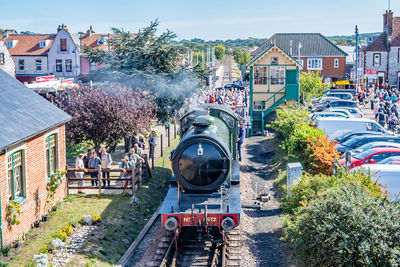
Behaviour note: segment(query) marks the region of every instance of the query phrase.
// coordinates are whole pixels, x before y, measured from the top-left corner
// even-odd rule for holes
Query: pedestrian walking
[[[157,144],[156,136],[156,132],[153,130],[152,129],[151,134],[149,138],[149,157],[150,159],[154,157],[154,151]]]
[[[103,181],[103,187],[106,187],[106,181],[109,188],[110,186],[110,169],[112,162],[111,154],[107,152],[105,148],[102,148],[101,151],[101,162]]]
[[[242,157],[241,159],[242,154],[241,151],[241,147],[244,141],[245,135],[246,133],[245,126],[244,122],[240,122],[240,126],[238,140],[237,138],[238,147],[239,161],[241,161]]]
[[[378,122],[382,127],[386,127],[385,126],[387,118],[386,120],[386,114],[385,114],[383,109],[380,109],[378,113]]]
[[[98,165],[101,165],[101,161],[99,157],[98,158],[97,153],[95,150],[92,154],[92,156],[89,160],[88,164],[88,168],[93,170],[98,168]],[[90,175],[92,179],[91,182],[91,184],[93,187],[95,183],[97,187],[98,185],[98,172],[90,172]]]
[[[76,178],[80,178],[82,179],[84,175],[85,169],[83,160],[84,156],[84,154],[79,154],[77,158],[76,159],[75,163],[75,167],[78,171],[79,172],[75,172]],[[79,194],[83,194],[84,193],[82,190],[82,189],[84,182],[83,180],[78,180],[78,192]]]

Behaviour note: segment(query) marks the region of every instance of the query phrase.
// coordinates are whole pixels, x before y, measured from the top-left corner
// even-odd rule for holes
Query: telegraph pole
[[[359,55],[359,49],[358,44],[359,38],[358,27],[356,24],[355,29],[356,45],[356,58],[355,73],[356,83],[358,87],[358,71]]]

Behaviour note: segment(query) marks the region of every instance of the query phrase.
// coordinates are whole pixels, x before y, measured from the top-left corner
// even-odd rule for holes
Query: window
[[[273,65],[277,65],[278,63],[278,57],[271,57],[271,64]]]
[[[8,40],[7,43],[7,48],[13,48],[13,40]]]
[[[339,59],[334,59],[334,68],[339,68]]]
[[[66,59],[65,62],[66,68],[66,72],[72,72],[72,60],[70,59]]]
[[[40,40],[39,44],[39,48],[45,48],[46,46],[46,40]]]
[[[0,65],[4,65],[5,63],[5,57],[4,53],[0,53]]]
[[[42,71],[42,60],[40,59],[38,59],[34,62],[36,62],[36,71]]]
[[[24,164],[23,159],[23,150],[21,150],[14,153],[10,156],[8,158],[7,172],[8,174],[8,196],[9,200],[16,200],[24,197],[24,173],[23,168]]]
[[[267,67],[255,67],[254,70],[254,84],[267,84]]]
[[[310,70],[321,70],[322,68],[322,58],[310,58],[308,59],[307,60],[307,69]]]
[[[95,62],[91,62],[90,65],[90,71],[95,71],[96,69],[96,63]]]
[[[373,53],[373,66],[380,66],[381,64],[381,55],[379,53],[375,53],[374,55]]]
[[[253,110],[262,110],[263,108],[263,101],[254,101],[253,104]]]
[[[19,71],[23,71],[24,69],[24,60],[19,60],[18,63],[18,69]]]
[[[57,59],[56,62],[56,72],[62,72],[62,60],[61,59]]]
[[[61,39],[60,40],[60,51],[67,51],[67,39],[63,38]]]
[[[285,80],[285,71],[284,67],[271,67],[270,69],[271,81],[271,85],[278,84],[284,84]]]
[[[57,168],[58,161],[57,152],[57,134],[52,134],[45,139],[46,162],[46,171],[47,177],[51,177],[49,176],[54,173]]]

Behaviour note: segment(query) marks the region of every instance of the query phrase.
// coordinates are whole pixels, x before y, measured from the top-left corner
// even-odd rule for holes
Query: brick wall
[[[26,141],[25,144],[25,165],[26,197],[21,206],[23,213],[19,218],[21,222],[19,225],[15,225],[11,227],[7,223],[6,218],[8,200],[7,191],[6,159],[5,155],[0,156],[0,173],[1,203],[2,213],[3,235],[4,244],[10,244],[16,239],[21,237],[23,233],[28,231],[34,222],[40,219],[44,213],[47,193],[46,190],[46,175],[45,138],[47,134],[46,132]],[[58,148],[59,166],[60,170],[64,170],[66,163],[65,138],[65,127],[61,125],[58,129]],[[66,193],[66,184],[64,180],[57,192],[55,197],[56,201],[64,198]]]
[[[323,76],[345,76],[346,72],[346,57],[323,57],[322,62],[322,69],[319,73]],[[301,57],[301,60],[303,60],[303,68],[302,72],[306,72],[308,71],[307,66],[307,57]],[[335,59],[339,59],[339,67],[337,68],[334,67],[334,61]],[[294,58],[297,59],[297,57]]]

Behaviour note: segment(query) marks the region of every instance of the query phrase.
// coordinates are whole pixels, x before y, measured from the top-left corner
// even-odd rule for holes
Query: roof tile
[[[56,35],[54,34],[44,34],[42,35],[11,35],[6,38],[5,41],[12,40],[16,40],[18,41],[14,47],[8,49],[10,54],[13,56],[21,55],[47,55],[48,51],[51,47]],[[39,45],[40,40],[51,40],[48,46],[44,48],[40,48]]]

